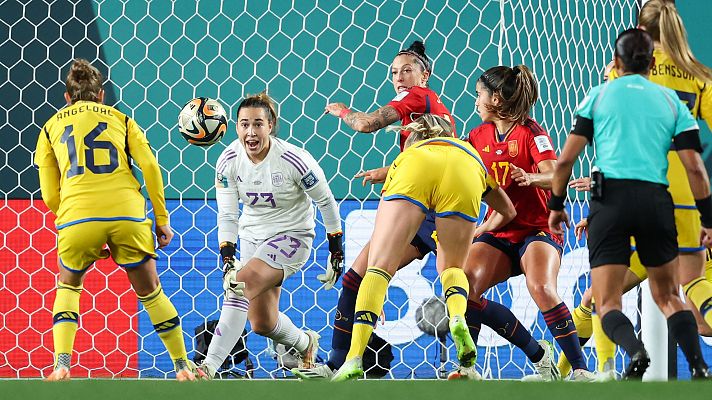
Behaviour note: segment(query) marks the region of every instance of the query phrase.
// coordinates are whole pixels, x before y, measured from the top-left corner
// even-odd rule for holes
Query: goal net
[[[206,150],[186,144],[175,127],[180,107],[194,96],[217,97],[233,117],[240,98],[266,89],[279,103],[279,136],[310,151],[325,170],[345,223],[346,266],[350,264],[372,231],[379,190],[351,178],[359,171],[388,165],[398,153],[395,135],[381,131],[372,135],[356,133],[334,118],[321,116],[326,102],[343,102],[358,110],[371,111],[394,97],[388,67],[397,51],[416,39],[423,39],[435,69],[429,83],[453,112],[460,136],[481,123],[474,110],[475,82],[485,69],[499,64],[531,66],[539,80],[541,98],[533,113],[560,148],[570,127],[575,106],[591,86],[601,82],[602,71],[612,56],[611,43],[619,31],[633,25],[638,6],[634,0],[567,1],[563,0],[340,1],[170,2],[35,1],[5,3],[0,20],[0,61],[7,78],[0,83],[2,141],[0,233],[0,377],[37,377],[49,374],[52,363],[51,313],[56,275],[56,240],[53,217],[42,202],[31,157],[40,126],[63,104],[63,79],[74,56],[88,58],[107,75],[106,101],[132,116],[144,128],[161,165],[175,237],[171,245],[159,253],[158,268],[164,289],[178,309],[191,358],[195,347],[194,328],[219,317],[222,293],[217,253],[216,207],[212,187],[215,161],[225,145],[236,137],[233,121],[223,142]],[[138,303],[123,272],[110,261],[98,262],[87,274],[73,361],[73,376],[108,377],[168,377],[173,367],[147,316]],[[432,378],[455,364],[452,341],[446,340],[445,364],[441,364],[441,342],[417,328],[416,311],[423,301],[441,293],[432,255],[401,270],[391,282],[383,320],[375,332],[393,345],[392,378]],[[339,288],[324,292],[315,276],[324,270],[328,253],[323,225],[318,223],[315,250],[305,268],[283,284],[280,308],[298,324],[322,334],[321,357],[327,357]],[[518,378],[533,371],[523,354],[486,328],[481,334],[478,367],[492,378]],[[487,297],[509,306],[537,338],[552,339],[520,276],[487,292]],[[588,283],[586,247],[568,233],[559,280],[559,293],[570,307],[576,305]],[[256,377],[284,376],[267,341],[256,334],[248,334],[247,346]],[[588,210],[584,196],[569,204],[575,221]],[[586,174],[592,160],[589,153],[576,168],[577,177]],[[635,297],[626,299],[626,312],[635,320]],[[590,351],[585,350],[591,368],[595,364]]]

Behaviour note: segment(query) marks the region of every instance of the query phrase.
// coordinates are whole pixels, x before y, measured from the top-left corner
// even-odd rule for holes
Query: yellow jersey
[[[133,174],[131,160],[135,160],[142,169],[158,225],[164,225],[168,223],[161,173],[144,133],[135,121],[113,107],[90,101],[79,101],[60,110],[46,122],[39,133],[35,156],[35,164],[39,167],[42,196],[48,206],[57,216],[56,225],[58,230],[74,224],[90,221],[112,221],[121,220],[142,221],[146,220],[146,200],[140,191],[141,185]]]
[[[695,119],[703,118],[711,129],[712,127],[712,82],[706,83],[686,73],[674,64],[673,60],[660,48],[655,48],[654,53],[654,64],[650,71],[649,80],[657,84],[675,90],[681,101],[686,104]],[[689,209],[695,209],[695,204],[684,167],[675,151],[669,151],[668,156],[669,167],[667,177],[670,184],[669,191],[673,198],[676,208]],[[609,74],[609,79],[615,79],[617,74],[614,68]]]

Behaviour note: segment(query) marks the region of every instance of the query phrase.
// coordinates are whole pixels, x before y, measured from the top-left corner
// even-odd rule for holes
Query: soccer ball
[[[200,146],[208,146],[220,141],[227,129],[227,115],[224,109],[220,103],[213,99],[202,97],[198,97],[188,102],[182,109],[179,115],[178,122],[180,133],[189,143]]]

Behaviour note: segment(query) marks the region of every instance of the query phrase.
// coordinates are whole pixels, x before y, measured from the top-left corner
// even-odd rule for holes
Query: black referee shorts
[[[677,233],[674,216],[674,207],[671,196],[664,185],[637,180],[607,179],[604,184],[604,200],[592,200],[588,220],[588,242],[590,267],[594,268],[601,265],[612,264],[620,264],[629,265],[631,251],[630,236],[635,238],[637,251],[642,264],[647,267],[656,267],[671,261],[678,255]]]

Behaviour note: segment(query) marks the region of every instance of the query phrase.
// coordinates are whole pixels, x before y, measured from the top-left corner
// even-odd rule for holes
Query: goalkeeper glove
[[[244,297],[244,293],[245,283],[237,281],[236,275],[241,270],[243,266],[241,262],[235,258],[236,251],[234,243],[228,242],[223,242],[220,246],[220,252],[223,265],[223,288],[225,292],[225,297]]]
[[[343,233],[339,231],[340,232],[331,233],[327,234],[329,249],[328,266],[325,274],[321,274],[317,276],[317,279],[322,282],[325,290],[331,289],[338,280],[343,271],[343,262],[344,258],[343,245]]]

